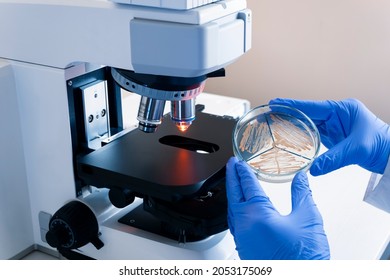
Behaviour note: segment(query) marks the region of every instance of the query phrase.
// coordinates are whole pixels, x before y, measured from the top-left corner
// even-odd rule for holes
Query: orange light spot
[[[177,121],[176,126],[181,132],[184,132],[190,127],[191,123],[192,122],[178,122]]]

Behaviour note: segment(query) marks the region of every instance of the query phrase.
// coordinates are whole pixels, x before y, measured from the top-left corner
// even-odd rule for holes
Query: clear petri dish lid
[[[235,156],[240,160],[246,161],[260,180],[274,183],[291,181],[297,172],[302,171],[307,171],[318,154],[320,146],[320,137],[317,129],[314,123],[303,112],[291,107],[280,105],[262,105],[251,110],[238,120],[233,131],[233,151]]]

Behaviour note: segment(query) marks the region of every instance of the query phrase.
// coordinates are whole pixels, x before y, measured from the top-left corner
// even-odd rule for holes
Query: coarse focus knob
[[[97,219],[91,209],[83,203],[79,201],[72,201],[62,207],[54,214],[49,223],[49,230],[46,235],[46,240],[50,246],[60,249],[65,249],[69,250],[79,248],[91,242],[98,250],[104,245],[99,238],[98,225]]]

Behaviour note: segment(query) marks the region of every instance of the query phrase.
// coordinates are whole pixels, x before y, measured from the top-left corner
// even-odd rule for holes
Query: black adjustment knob
[[[98,250],[104,245],[97,236],[99,235],[98,228],[98,222],[92,210],[85,204],[79,201],[72,201],[62,207],[54,214],[49,223],[49,230],[46,235],[46,240],[50,246],[60,249],[73,249],[81,247],[91,242]]]
[[[109,192],[109,197],[110,201],[115,207],[119,208],[123,208],[130,204],[134,202],[135,198],[135,193],[127,189],[113,188],[111,188]]]
[[[46,234],[46,240],[49,245],[56,248],[64,245],[69,243],[70,245],[71,241],[72,240],[67,239],[68,232],[65,228],[57,226],[58,227],[55,227]]]

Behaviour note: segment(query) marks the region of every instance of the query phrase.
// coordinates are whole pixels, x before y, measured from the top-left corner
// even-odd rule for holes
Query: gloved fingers
[[[269,199],[267,195],[266,195],[257,178],[253,171],[250,168],[248,164],[242,161],[239,161],[236,165],[237,174],[239,175],[244,201],[248,201],[254,198],[265,198],[266,201],[269,201]]]
[[[240,179],[239,174],[238,175],[236,168],[236,164],[240,161],[235,157],[231,157],[228,161],[226,165],[226,190],[227,196],[229,203],[239,203],[243,201],[244,201],[244,196],[242,192]]]
[[[273,105],[275,104],[289,106],[297,109],[301,111],[305,114],[316,123],[325,121],[329,119],[331,114],[333,110],[333,106],[332,102],[326,101],[302,100],[277,98],[269,101],[269,105]]]
[[[305,172],[302,171],[297,173],[293,179],[291,186],[292,211],[293,211],[302,207],[302,204],[310,205],[314,205],[314,202],[311,195],[311,190],[309,186],[308,178]]]
[[[310,169],[311,175],[316,176],[323,175],[343,167],[352,164],[358,164],[357,159],[359,156],[357,152],[353,148],[354,144],[352,142],[357,140],[354,140],[349,137],[333,146],[327,151],[315,159]]]

